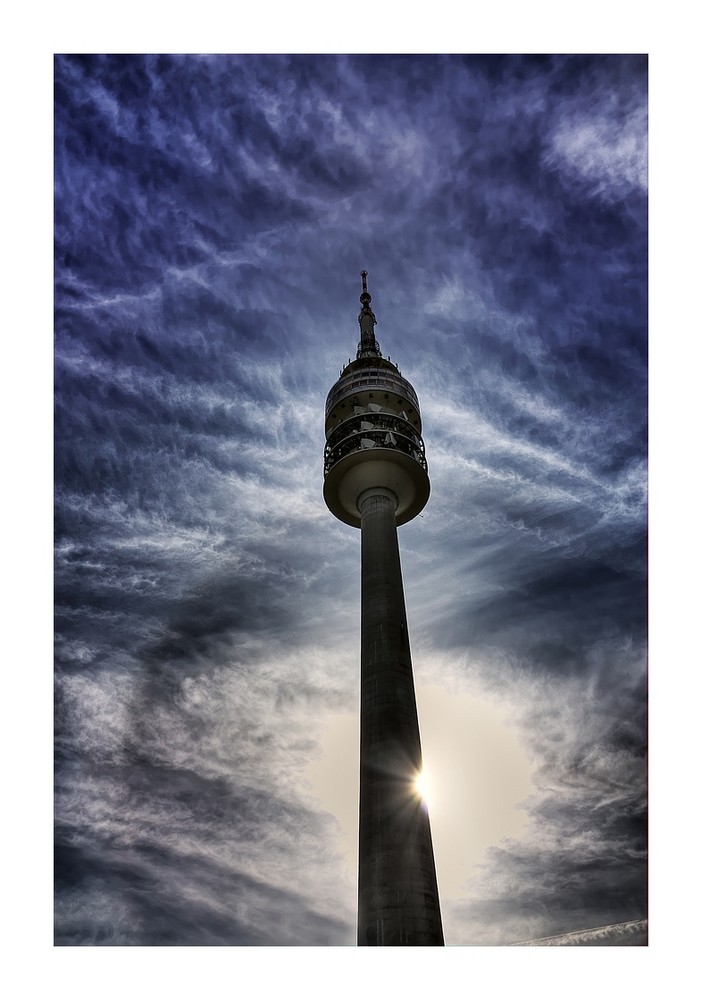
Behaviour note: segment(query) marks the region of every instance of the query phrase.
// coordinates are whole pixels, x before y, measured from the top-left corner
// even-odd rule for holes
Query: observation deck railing
[[[379,412],[365,412],[348,417],[334,428],[326,441],[325,450],[326,455],[343,440],[350,436],[358,434],[366,434],[373,430],[383,431],[401,434],[417,441],[417,445],[423,452],[424,446],[421,436],[409,420],[391,412],[381,411]]]
[[[325,477],[338,462],[350,454],[363,451],[371,451],[376,448],[400,451],[410,456],[427,472],[427,466],[422,438],[407,421],[396,421],[392,427],[375,425],[372,429],[357,429],[345,434],[339,439],[330,439],[325,448],[324,473]],[[346,425],[367,420],[365,414],[344,422]],[[401,427],[396,426],[400,423]]]

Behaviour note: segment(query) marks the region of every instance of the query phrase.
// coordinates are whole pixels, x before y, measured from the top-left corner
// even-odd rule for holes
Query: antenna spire
[[[358,346],[357,358],[372,356],[382,356],[373,330],[376,323],[376,319],[370,307],[371,297],[367,285],[367,270],[361,270],[362,282],[362,292],[360,298],[362,308],[358,318],[361,331],[361,340]]]

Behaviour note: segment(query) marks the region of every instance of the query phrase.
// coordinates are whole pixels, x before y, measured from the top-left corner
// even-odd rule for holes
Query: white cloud
[[[594,192],[608,199],[624,197],[634,189],[647,190],[647,112],[645,107],[637,107],[624,117],[608,114],[589,116],[582,115],[562,120],[551,135],[545,159],[548,165],[560,168],[585,180]]]
[[[577,946],[590,943],[603,944],[607,942],[621,944],[626,944],[626,937],[647,932],[648,926],[648,921],[643,919],[627,921],[549,937],[517,942],[514,943],[521,946]]]

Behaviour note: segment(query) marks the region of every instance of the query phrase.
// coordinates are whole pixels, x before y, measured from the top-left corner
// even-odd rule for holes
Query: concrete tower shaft
[[[423,766],[395,516],[395,498],[390,492],[372,488],[359,497],[362,522],[361,747],[359,851],[358,945],[442,945],[443,939],[437,882],[428,814],[415,786]]]
[[[383,358],[374,335],[375,318],[371,311],[364,271],[360,339],[356,360],[346,367],[327,398],[324,498],[329,508],[341,521],[361,528],[362,560],[361,718],[358,933],[358,945],[443,945],[443,936],[429,818],[416,787],[422,758],[396,525],[409,521],[424,507],[430,493],[418,400],[413,388],[390,361]]]

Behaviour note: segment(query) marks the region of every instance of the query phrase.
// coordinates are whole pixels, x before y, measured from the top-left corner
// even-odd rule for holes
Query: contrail
[[[516,942],[510,946],[562,946],[582,944],[591,941],[626,935],[647,929],[647,919],[637,919],[624,922],[606,925],[594,928],[570,932],[558,935]]]

